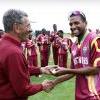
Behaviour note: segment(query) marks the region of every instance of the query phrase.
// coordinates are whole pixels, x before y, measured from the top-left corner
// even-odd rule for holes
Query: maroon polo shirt
[[[31,75],[36,74],[36,75],[40,73],[40,72],[39,68],[34,68],[28,67],[27,62],[23,53],[21,49],[21,43],[12,37],[11,35],[7,34],[0,40],[0,100],[27,100],[28,96],[32,95],[43,90],[42,84],[31,84],[30,81],[30,72],[31,74]]]

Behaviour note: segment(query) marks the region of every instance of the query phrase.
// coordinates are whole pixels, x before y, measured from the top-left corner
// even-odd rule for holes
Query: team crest
[[[73,56],[75,56],[76,55],[76,51],[74,49],[72,52]]]
[[[82,52],[83,50],[83,55],[85,55],[87,53],[88,47],[84,46]]]

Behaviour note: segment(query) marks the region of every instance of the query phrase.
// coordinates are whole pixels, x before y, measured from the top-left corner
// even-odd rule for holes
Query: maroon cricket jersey
[[[48,47],[50,43],[49,42],[49,36],[45,34],[46,35],[41,34],[37,37],[37,41],[40,45],[40,51],[43,52],[48,52]]]
[[[29,48],[28,49],[28,56],[27,54],[28,58],[28,61],[29,65],[34,67],[38,67],[38,61],[37,54],[36,47],[37,46],[33,45]]]
[[[67,38],[63,38],[60,44],[58,54],[66,54],[68,49],[68,39]]]
[[[92,67],[100,67],[100,37],[97,37],[95,33],[89,33],[85,38],[83,41],[80,45],[79,47],[79,44],[74,43],[71,48],[72,56],[72,64],[73,68],[77,69],[80,68],[91,66]],[[75,94],[76,100],[100,100],[100,73],[99,73],[95,75],[87,75],[89,76],[83,75],[77,75],[76,78],[76,89]]]
[[[58,65],[61,67],[67,67],[67,57],[68,43],[68,39],[66,38],[60,38],[62,39],[58,39],[60,40],[58,52]]]

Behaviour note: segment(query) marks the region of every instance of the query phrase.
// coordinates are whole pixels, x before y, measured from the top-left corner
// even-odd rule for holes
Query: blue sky
[[[4,1],[0,1],[0,28],[3,28],[2,21],[2,17],[5,11],[9,9],[19,9],[24,11],[28,13],[29,17],[29,18],[32,22],[36,22],[31,24],[32,25],[32,29],[35,30],[39,29],[40,31],[43,28],[45,28],[52,31],[52,26],[55,22],[58,26],[58,30],[61,29],[65,31],[66,32],[70,32],[69,28],[68,19],[68,14],[72,11],[76,10],[80,10],[84,12],[87,18],[88,23],[88,27],[93,29],[94,31],[95,29],[100,27],[100,10],[100,1],[98,0],[2,0]]]

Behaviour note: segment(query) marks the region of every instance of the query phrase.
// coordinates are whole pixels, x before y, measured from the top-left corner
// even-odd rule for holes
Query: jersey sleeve
[[[93,40],[91,43],[91,58],[90,56],[91,62],[93,65],[93,66],[97,67],[95,66],[100,67],[100,37],[97,37],[94,39]]]

